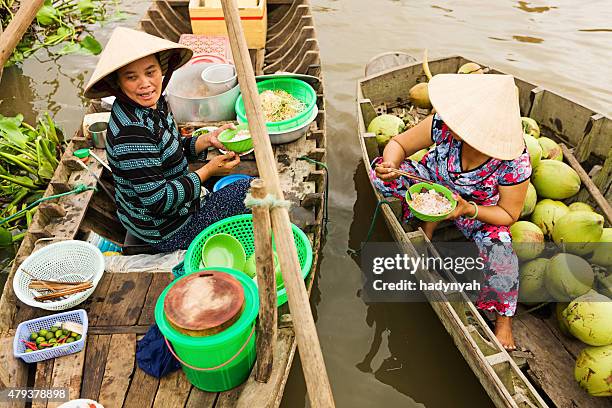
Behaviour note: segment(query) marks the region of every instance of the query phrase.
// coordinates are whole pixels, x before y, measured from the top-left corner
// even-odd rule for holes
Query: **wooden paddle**
[[[288,297],[288,301],[291,312],[310,402],[314,408],[335,406],[306,289],[301,274],[301,270],[294,242],[288,210],[282,206],[275,206],[270,211],[277,252]],[[265,182],[268,193],[273,195],[277,200],[284,200],[284,195],[281,188],[276,166],[276,161],[267,132],[264,116],[246,41],[240,19],[236,0],[222,0],[222,6],[235,65],[242,94],[250,130],[253,140],[257,165],[260,176]]]

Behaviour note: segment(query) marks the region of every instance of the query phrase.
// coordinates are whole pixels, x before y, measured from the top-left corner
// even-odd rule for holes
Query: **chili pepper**
[[[46,343],[42,343],[42,342],[38,345],[41,347],[51,347],[52,345],[53,344]]]
[[[38,348],[34,342],[26,341],[22,340],[26,347],[34,351],[38,350]]]

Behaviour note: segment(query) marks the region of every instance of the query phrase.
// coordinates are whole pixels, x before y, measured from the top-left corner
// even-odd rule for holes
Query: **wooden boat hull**
[[[496,339],[489,325],[465,295],[458,293],[447,294],[430,292],[428,300],[465,359],[497,407],[604,407],[610,402],[591,397],[573,381],[573,366],[581,347],[578,341],[566,338],[560,333],[552,317],[543,319],[521,311],[514,320],[514,330],[517,343],[528,350],[509,355]],[[612,199],[610,167],[612,162],[612,120],[558,95],[516,77],[516,83],[519,89],[522,115],[534,118],[541,126],[543,134],[574,147],[572,151],[566,150],[565,157],[575,155],[577,159],[572,166],[577,170],[580,162],[598,174],[593,179],[597,198],[584,187],[573,200],[589,201],[596,206],[596,198],[609,204]],[[397,61],[411,61],[401,53],[387,53],[373,60],[366,70],[369,75],[357,82],[357,111],[360,143],[365,168],[369,172],[371,160],[381,154],[374,135],[367,132],[367,125],[377,115],[408,104],[407,98],[409,89],[417,83],[427,80],[420,63],[414,62],[396,66]],[[413,231],[401,222],[401,203],[397,199],[385,197],[392,204],[381,206],[382,215],[394,238],[406,253],[416,255],[424,249],[435,251],[420,228]],[[428,62],[432,73],[454,73],[463,64],[471,61],[461,57],[451,57]],[[441,276],[433,270],[418,276],[422,280],[438,280]],[[450,240],[456,231],[446,229],[444,240]],[[372,185],[377,200],[384,199],[379,191]],[[489,72],[502,73],[490,67]]]
[[[147,375],[135,365],[136,342],[154,321],[154,305],[160,293],[173,280],[170,272],[148,272],[106,273],[91,297],[80,306],[88,310],[89,326],[87,345],[83,352],[29,366],[12,357],[12,336],[17,323],[49,313],[28,307],[15,298],[12,288],[14,271],[35,250],[53,240],[81,238],[84,232],[94,231],[114,241],[123,242],[125,231],[117,219],[114,206],[105,195],[89,191],[82,194],[63,197],[56,202],[65,210],[65,217],[59,218],[52,211],[38,211],[19,249],[0,302],[0,349],[0,386],[68,387],[72,398],[91,398],[108,407],[150,407],[217,406],[272,407],[280,405],[296,348],[295,337],[287,305],[279,309],[279,326],[272,374],[269,383],[256,383],[252,375],[244,384],[230,391],[219,393],[208,393],[193,387],[180,370],[160,380]],[[326,173],[323,167],[307,159],[325,163],[326,147],[324,86],[321,76],[320,58],[309,5],[306,0],[286,1],[272,0],[268,8],[268,50],[249,50],[257,74],[273,73],[279,70],[318,77],[317,95],[318,115],[306,136],[290,144],[274,146],[279,175],[287,199],[293,203],[291,213],[292,221],[303,229],[311,241],[314,255],[313,268],[306,285],[310,293],[318,265],[319,253],[323,241]],[[97,176],[112,189],[110,177],[96,161],[89,162],[91,173],[84,171],[74,163],[73,151],[90,145],[81,128],[70,142],[45,196],[69,190],[77,183],[95,185]],[[176,41],[181,33],[190,33],[187,0],[158,0],[153,2],[140,23],[140,28],[150,33]],[[253,155],[246,155],[237,172],[258,175]],[[93,114],[100,111],[100,102],[94,102],[87,111]],[[98,156],[105,158],[104,151],[97,151]]]

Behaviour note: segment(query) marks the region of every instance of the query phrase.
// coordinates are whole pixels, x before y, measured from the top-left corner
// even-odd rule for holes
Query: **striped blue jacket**
[[[200,208],[200,196],[202,191],[207,191],[201,186],[198,174],[189,171],[187,159],[196,159],[195,143],[197,138],[182,137],[163,97],[157,103],[157,109],[145,108],[118,100],[114,102],[109,122],[106,147],[107,155],[113,174],[118,217],[125,228],[133,235],[148,243],[158,243],[170,237],[189,220],[192,214]]]

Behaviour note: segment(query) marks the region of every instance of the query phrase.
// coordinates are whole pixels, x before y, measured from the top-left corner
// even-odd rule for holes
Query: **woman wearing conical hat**
[[[195,160],[211,146],[223,148],[216,137],[227,125],[214,132],[196,137],[182,137],[165,100],[161,95],[173,71],[187,62],[192,57],[192,51],[186,47],[142,32],[124,28],[116,28],[112,35],[85,90],[85,97],[99,98],[111,95],[116,97],[110,117],[106,145],[107,157],[113,173],[118,218],[128,231],[161,252],[187,248],[195,236],[210,224],[226,217],[247,212],[243,202],[249,186],[248,180],[238,181],[214,193],[208,192],[202,184],[211,177],[228,174],[241,160],[234,152],[218,156],[196,171],[189,171],[188,160]]]
[[[468,239],[475,242],[486,265],[481,289],[476,304],[480,309],[497,312],[495,334],[504,347],[511,350],[515,348],[510,321],[516,310],[519,281],[519,269],[517,257],[512,249],[509,227],[519,218],[524,202],[532,169],[524,143],[518,100],[513,78],[506,75],[471,75],[441,74],[433,77],[429,83],[429,97],[436,112],[409,130],[393,138],[385,148],[382,158],[375,159],[371,176],[376,186],[384,195],[404,198],[407,188],[416,182],[391,171],[398,168],[446,186],[457,194],[458,202],[455,210],[448,216]],[[411,154],[431,146],[429,152],[418,162],[407,159]],[[430,239],[438,223],[425,223],[423,229]],[[408,206],[403,200],[405,218],[411,217]]]

